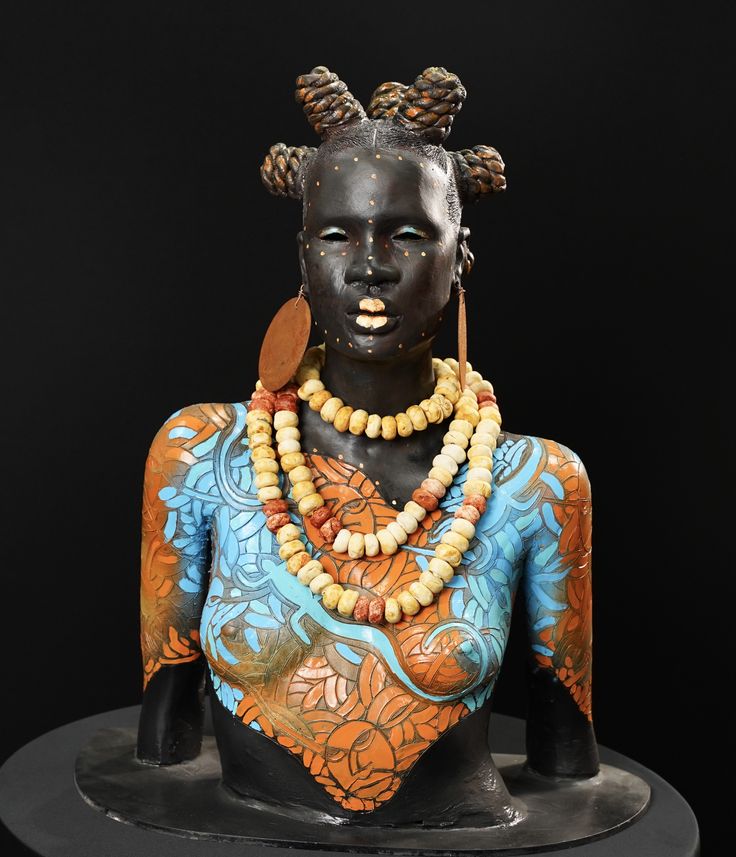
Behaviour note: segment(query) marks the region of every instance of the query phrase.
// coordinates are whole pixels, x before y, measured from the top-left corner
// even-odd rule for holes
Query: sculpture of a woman
[[[276,144],[265,159],[261,176],[271,192],[303,201],[303,228],[298,237],[303,290],[320,343],[271,391],[262,376],[251,399],[237,403],[192,405],[172,414],[153,440],[145,474],[141,598],[144,695],[138,738],[138,759],[159,766],[195,758],[200,749],[204,682],[209,688],[224,784],[234,793],[310,819],[432,825],[513,823],[517,811],[494,765],[486,742],[490,699],[505,649],[514,599],[522,592],[529,637],[528,767],[543,777],[589,778],[599,770],[591,713],[591,498],[589,480],[578,454],[555,441],[503,431],[493,388],[476,370],[432,356],[432,343],[472,261],[461,206],[505,188],[502,157],[488,145],[451,153],[442,146],[466,94],[458,78],[440,67],[428,68],[409,86],[389,82],[377,88],[366,111],[334,74],[319,66],[297,80],[297,97],[323,141],[318,149]]]

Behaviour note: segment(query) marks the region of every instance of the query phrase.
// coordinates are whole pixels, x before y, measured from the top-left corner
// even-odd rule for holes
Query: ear
[[[474,257],[467,242],[470,236],[470,228],[461,225],[458,232],[455,261],[453,271],[454,282],[460,283],[463,276],[469,274],[474,262]]]
[[[304,293],[308,295],[308,283],[306,271],[306,266],[304,257],[305,239],[306,234],[304,230],[302,230],[297,234],[298,252],[301,280],[304,289]]]

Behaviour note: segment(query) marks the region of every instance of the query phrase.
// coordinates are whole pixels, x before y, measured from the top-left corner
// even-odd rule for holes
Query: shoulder
[[[551,439],[502,431],[499,436],[496,455],[498,470],[493,474],[500,483],[512,479],[523,484],[526,491],[538,494],[541,501],[573,502],[591,499],[590,480],[581,456],[568,446]]]
[[[205,457],[209,456],[221,433],[228,430],[239,421],[240,410],[244,424],[245,406],[239,403],[232,404],[222,403],[200,403],[186,406],[172,413],[161,425],[156,432],[150,446],[147,462],[147,470],[152,469],[166,476],[168,481],[174,481],[192,466]]]

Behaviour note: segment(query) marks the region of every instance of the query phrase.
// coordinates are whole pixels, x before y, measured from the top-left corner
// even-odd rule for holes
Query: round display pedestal
[[[218,783],[219,771],[214,741],[205,739],[204,752],[197,762],[169,768],[144,767],[132,759],[139,705],[82,719],[45,734],[19,750],[0,770],[0,819],[28,847],[43,857],[117,857],[243,855],[278,857],[282,853],[346,852],[449,855],[570,853],[578,857],[612,857],[618,855],[657,857],[693,857],[699,853],[697,823],[688,805],[676,791],[654,773],[615,752],[601,748],[602,770],[599,793],[605,800],[590,800],[591,783],[563,784],[558,788],[520,775],[516,755],[524,752],[524,721],[501,715],[491,715],[491,746],[511,792],[528,806],[530,820],[540,813],[555,822],[557,845],[534,838],[535,824],[527,825],[526,838],[515,842],[513,829],[437,829],[405,828],[383,831],[381,837],[369,828],[313,826],[311,830],[295,829],[290,819],[275,817],[229,796]],[[602,832],[592,834],[591,819]],[[537,819],[536,828],[544,831],[545,824]],[[570,835],[558,832],[568,826]],[[647,803],[647,785],[652,797]]]

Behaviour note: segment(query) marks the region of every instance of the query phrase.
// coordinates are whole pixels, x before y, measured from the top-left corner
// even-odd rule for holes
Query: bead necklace
[[[264,504],[267,528],[276,535],[287,571],[322,599],[324,607],[356,621],[395,623],[429,605],[454,575],[475,534],[475,525],[484,511],[491,492],[492,456],[500,430],[501,418],[492,386],[467,363],[466,390],[460,391],[457,360],[432,358],[437,383],[433,396],[416,406],[426,415],[426,422],[441,422],[445,417],[442,399],[455,411],[439,455],[435,456],[430,472],[392,523],[374,533],[351,532],[336,519],[317,490],[299,442],[298,413],[300,398],[330,423],[347,407],[341,400],[326,407],[334,398],[318,379],[324,358],[324,344],[308,349],[292,382],[275,393],[265,390],[259,380],[248,406],[246,421],[258,499]],[[308,515],[334,553],[345,553],[351,558],[395,553],[428,513],[436,509],[466,457],[471,465],[463,486],[464,502],[455,512],[450,529],[444,533],[425,572],[404,591],[384,599],[378,596],[371,598],[335,582],[318,559],[313,559],[305,548],[300,527],[292,521],[279,482],[280,469],[289,475],[293,498],[302,516]],[[352,422],[353,408],[335,428],[357,434],[380,421],[382,438],[395,439],[399,425],[409,428],[398,413],[394,418],[371,414]],[[413,420],[408,410],[403,414],[411,425],[426,428],[416,416]],[[277,452],[272,445],[272,429],[276,430]]]

